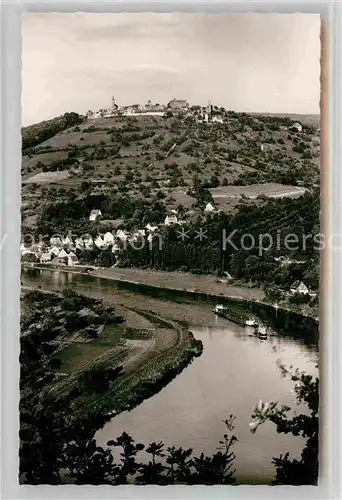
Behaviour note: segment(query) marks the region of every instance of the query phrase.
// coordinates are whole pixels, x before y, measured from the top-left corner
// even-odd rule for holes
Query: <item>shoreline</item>
[[[233,299],[243,302],[250,302],[269,307],[272,309],[299,315],[305,318],[308,318],[319,324],[319,317],[290,308],[282,306],[275,307],[275,305],[264,301],[265,296],[263,292],[260,288],[249,288],[241,286],[236,286],[232,284],[218,283],[220,279],[213,275],[197,275],[175,271],[164,271],[148,270],[137,268],[100,268],[92,266],[76,266],[72,267],[64,266],[52,266],[49,264],[28,264],[24,263],[21,268],[64,272],[104,279],[120,283],[125,283],[140,286],[144,286],[156,289],[192,294],[195,296],[206,296],[220,300],[229,299]],[[182,279],[184,287],[177,286]],[[191,288],[189,288],[189,281],[194,282]],[[91,271],[84,272],[87,269]]]
[[[194,337],[190,331],[173,320],[155,314],[141,311],[151,319],[151,325],[155,319],[164,324],[163,328],[168,328],[176,331],[176,337],[171,345],[161,346],[157,349],[153,348],[146,356],[146,351],[141,355],[136,365],[127,370],[124,364],[122,374],[110,384],[104,392],[97,392],[95,400],[93,395],[89,395],[77,409],[79,421],[87,420],[87,414],[92,411],[92,407],[96,400],[96,420],[98,427],[91,429],[94,433],[101,429],[105,423],[124,411],[130,411],[135,408],[145,400],[154,396],[183,371],[194,359],[202,354],[203,348],[202,342]],[[103,369],[112,367],[112,358],[95,357],[74,371],[68,373],[68,384],[69,390],[65,393],[66,386],[63,380],[56,380],[50,389],[57,399],[63,398],[79,379],[93,367],[97,366]],[[52,296],[63,296],[53,291],[23,285],[23,291],[35,291]],[[108,352],[115,349],[116,344],[112,344]],[[62,350],[69,346],[64,344]],[[113,367],[120,367],[120,363]],[[55,356],[57,351],[51,355]]]

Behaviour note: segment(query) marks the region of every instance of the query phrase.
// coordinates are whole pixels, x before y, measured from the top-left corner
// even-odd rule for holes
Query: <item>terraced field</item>
[[[113,395],[116,401],[115,408],[119,404],[119,408],[124,409],[127,404],[134,405],[136,391],[140,391],[141,385],[152,381],[156,382],[172,366],[177,364],[177,360],[182,359],[182,351],[187,348],[189,340],[188,332],[172,321],[154,313],[148,313],[120,305],[120,313],[128,316],[128,321],[118,325],[105,325],[100,335],[96,338],[91,340],[87,339],[76,341],[71,337],[56,344],[57,348],[53,357],[55,361],[60,365],[56,374],[57,378],[50,388],[55,397],[64,397],[79,386],[80,380],[88,373],[95,369],[111,370],[120,369],[122,373],[118,380],[112,383],[107,391],[101,396],[97,395],[97,400],[108,411],[113,409]],[[88,395],[76,403],[84,409],[89,407],[94,401],[94,395]]]

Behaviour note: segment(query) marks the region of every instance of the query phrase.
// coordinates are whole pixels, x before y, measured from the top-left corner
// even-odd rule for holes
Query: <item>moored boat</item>
[[[220,316],[224,316],[225,309],[226,309],[223,305],[219,304],[220,305],[216,305],[214,309],[212,311],[216,314]]]
[[[267,328],[264,326],[259,325],[258,328],[257,334],[260,339],[266,339],[267,337]]]
[[[217,304],[212,310],[215,314],[233,322],[242,326],[246,327],[250,327],[254,329],[258,327],[258,321],[254,317],[250,317],[246,319],[245,315],[238,312],[233,309],[228,307],[221,304]]]
[[[258,325],[258,323],[255,318],[250,318],[245,321],[245,326],[250,327],[257,327]]]

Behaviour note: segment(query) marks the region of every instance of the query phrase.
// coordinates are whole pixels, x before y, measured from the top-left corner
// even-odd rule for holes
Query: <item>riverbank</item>
[[[90,276],[111,280],[121,283],[127,283],[139,286],[146,286],[157,289],[184,292],[199,296],[206,296],[218,299],[233,299],[244,302],[254,302],[272,309],[295,314],[310,318],[317,323],[319,323],[319,319],[314,312],[307,313],[297,308],[280,305],[271,304],[265,301],[265,293],[259,288],[253,287],[253,288],[237,286],[217,277],[213,275],[197,275],[190,273],[186,273],[175,271],[159,271],[134,268],[102,268],[87,266],[73,266],[75,267],[61,266],[57,267],[49,264],[31,264],[27,265],[23,264],[23,267],[40,269],[55,270],[62,272],[81,274],[85,273]]]
[[[32,318],[37,317],[31,312],[43,307],[47,327],[53,320],[55,328],[46,331],[45,336],[49,336],[49,343],[53,349],[49,352],[47,365],[52,377],[48,385],[49,392],[57,400],[68,401],[68,406],[78,421],[82,422],[89,415],[96,413],[97,421],[104,423],[108,417],[134,408],[144,400],[154,395],[164,387],[198,356],[202,353],[202,343],[178,321],[163,317],[163,315],[136,308],[121,307],[124,316],[112,316],[118,307],[107,308],[102,301],[72,292],[57,294],[50,290],[22,285],[22,319],[24,327],[23,335],[30,335],[30,329],[37,326]],[[142,325],[138,328],[131,326],[131,319],[125,320],[129,313],[141,318]],[[84,326],[78,318],[81,313],[87,313],[88,323]],[[98,326],[100,311],[103,316],[103,325]],[[113,380],[107,375],[115,371]],[[38,292],[33,296],[28,293],[33,291]],[[97,381],[96,388],[94,384],[94,375]]]

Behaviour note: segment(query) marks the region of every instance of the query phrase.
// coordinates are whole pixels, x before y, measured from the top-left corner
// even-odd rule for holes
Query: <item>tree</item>
[[[168,483],[168,477],[162,474],[166,467],[160,462],[156,462],[156,456],[161,458],[165,456],[163,452],[164,446],[163,442],[155,443],[157,442],[152,442],[146,449],[145,451],[152,456],[152,460],[147,465],[143,465],[139,467],[140,474],[137,478],[137,482],[140,484],[157,484],[164,485]]]
[[[278,289],[280,288],[271,285],[267,285],[263,287],[264,292],[267,300],[273,303],[281,300],[282,298],[282,292]]]
[[[220,184],[219,178],[214,175],[213,175],[210,180],[211,187],[214,188],[219,186]]]
[[[308,408],[308,413],[304,414],[294,415],[291,419],[287,415],[291,408],[283,405],[279,406],[276,402],[268,403],[259,402],[252,415],[253,420],[250,424],[250,430],[254,433],[260,425],[267,421],[273,422],[277,428],[277,432],[286,434],[290,433],[296,436],[300,436],[307,440],[301,456],[300,460],[289,458],[289,452],[273,459],[272,463],[276,466],[276,484],[305,485],[303,484],[316,485],[318,477],[318,447],[319,425],[318,417],[319,403],[319,381],[317,377],[314,377],[298,370],[288,369],[279,363],[279,368],[283,376],[289,376],[294,383],[294,387],[297,398],[297,404],[305,402]]]

